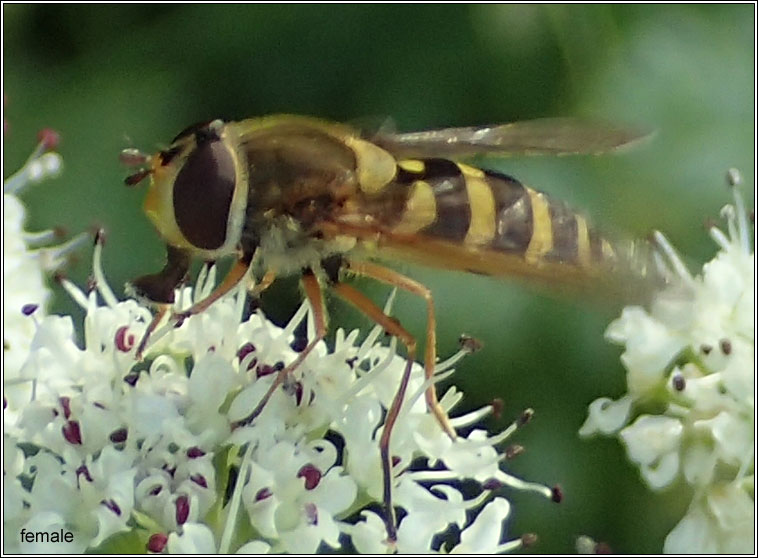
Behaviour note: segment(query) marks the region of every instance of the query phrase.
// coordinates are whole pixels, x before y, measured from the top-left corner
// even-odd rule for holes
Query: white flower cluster
[[[494,436],[472,425],[492,411],[492,406],[450,420],[461,436],[453,443],[425,408],[423,367],[414,363],[408,394],[392,434],[393,498],[401,512],[396,543],[388,543],[384,521],[376,510],[384,492],[378,443],[386,412],[405,366],[405,359],[376,341],[383,335],[378,326],[360,343],[357,332],[337,331],[333,351],[320,343],[271,398],[252,425],[233,428],[263,397],[279,371],[296,358],[304,343],[293,334],[302,320],[308,319],[308,338],[314,331],[306,304],[282,330],[258,312],[246,316],[247,293],[242,288],[177,326],[156,331],[143,364],[135,360],[136,347],[152,315],[134,300],[118,301],[106,282],[100,263],[102,247],[97,241],[94,256],[94,289],[87,294],[64,279],[63,286],[86,311],[83,348],[77,347],[71,317],[31,316],[35,334],[19,376],[28,384],[28,399],[5,408],[5,552],[79,552],[104,548],[119,552],[263,553],[268,552],[311,553],[350,542],[358,552],[503,552],[533,541],[531,534],[508,541],[504,531],[511,504],[498,493],[504,485],[556,497],[550,489],[513,478],[500,468],[510,451],[502,445],[522,421]],[[177,311],[208,295],[215,283],[215,269],[199,277],[196,287],[177,290]],[[26,532],[72,532],[70,543],[20,543],[22,528]],[[479,487],[478,496],[466,500],[459,484],[466,478]],[[462,396],[451,387],[440,401],[450,411]],[[448,375],[463,351],[437,367],[437,379]],[[451,541],[442,549],[445,532]]]
[[[51,130],[42,130],[39,144],[21,168],[4,181],[3,194],[3,354],[4,397],[6,402],[18,397],[22,400],[28,399],[28,382],[19,379],[19,373],[28,353],[35,330],[34,321],[28,318],[33,314],[38,318],[44,315],[51,293],[45,283],[45,276],[62,265],[68,255],[86,240],[86,235],[80,235],[64,244],[49,245],[60,237],[60,231],[54,230],[31,232],[24,230],[27,211],[17,195],[30,186],[59,175],[63,165],[61,156],[52,150],[57,146],[58,140],[57,134]]]
[[[625,368],[628,393],[616,400],[600,398],[590,405],[588,418],[579,433],[584,435],[617,433],[626,446],[628,458],[639,466],[643,477],[651,489],[661,489],[681,478],[693,487],[694,497],[686,514],[668,536],[663,547],[666,553],[754,553],[754,396],[755,378],[754,311],[755,260],[745,208],[738,188],[736,171],[729,171],[736,203],[725,207],[722,213],[727,219],[727,234],[713,226],[709,233],[720,249],[716,257],[705,265],[701,275],[693,278],[661,234],[657,238],[677,279],[676,284],[657,295],[649,312],[640,307],[626,307],[619,319],[611,323],[606,333],[609,340],[626,346],[621,358]]]
[[[3,322],[5,326],[4,343],[4,360],[5,374],[16,375],[28,350],[34,331],[33,324],[23,315],[40,307],[43,311],[51,293],[44,284],[45,252],[34,248],[53,239],[54,234],[51,230],[40,233],[27,233],[24,229],[26,215],[24,206],[16,196],[24,187],[57,175],[62,167],[62,160],[57,153],[47,152],[40,145],[21,169],[4,182],[3,205],[3,289],[4,293]]]

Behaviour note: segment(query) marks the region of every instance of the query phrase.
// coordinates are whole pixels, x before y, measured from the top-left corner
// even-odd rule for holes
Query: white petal
[[[241,546],[236,552],[236,554],[256,555],[269,553],[271,547],[268,543],[261,541],[251,541]]]
[[[720,528],[726,532],[741,530],[741,527],[750,527],[754,524],[755,503],[749,494],[735,483],[715,485],[709,490],[707,501],[709,509],[717,521]]]
[[[510,503],[503,498],[495,498],[492,502],[488,503],[477,516],[473,523],[461,533],[460,543],[453,548],[450,554],[490,554],[495,553],[503,534],[503,523],[507,518],[510,512]]]
[[[712,523],[701,506],[695,506],[690,509],[672,531],[666,537],[663,550],[665,554],[713,554],[718,553],[717,538]]]
[[[683,431],[683,424],[678,420],[670,417],[662,416],[642,415],[632,425],[628,426],[621,431],[620,436],[626,445],[629,458],[640,464],[650,464],[661,456],[678,449]]]
[[[675,452],[671,452],[663,455],[652,464],[641,464],[641,472],[643,477],[652,490],[657,490],[669,485],[676,478],[679,468],[679,454]]]
[[[236,376],[230,362],[214,352],[209,352],[196,363],[191,373],[189,381],[189,397],[195,405],[201,405],[209,412],[215,412],[225,400],[234,384]]]
[[[580,436],[589,436],[599,433],[606,435],[614,433],[622,427],[627,422],[633,399],[630,395],[626,395],[618,400],[614,401],[608,398],[601,398],[597,399],[590,404],[587,418],[579,431]]]
[[[365,510],[360,513],[364,520],[358,522],[350,528],[351,538],[352,542],[356,549],[361,554],[385,554],[390,550],[386,543],[387,534],[384,522],[378,514],[368,510]]]
[[[175,532],[169,534],[167,547],[170,554],[215,554],[217,551],[215,540],[212,532],[206,525],[197,523],[185,523],[182,527],[181,535]]]

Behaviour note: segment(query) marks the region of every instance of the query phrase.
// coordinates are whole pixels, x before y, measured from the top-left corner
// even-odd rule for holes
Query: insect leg
[[[150,337],[166,314],[168,313],[171,308],[171,304],[161,304],[152,320],[146,329],[138,346],[136,353],[136,360],[141,361],[148,341]]]
[[[257,296],[268,288],[275,280],[277,276],[277,272],[274,270],[268,270],[257,284],[255,284],[249,292],[253,296]]]
[[[400,410],[408,384],[412,365],[415,359],[416,341],[414,337],[394,319],[386,314],[374,303],[367,297],[349,285],[342,283],[332,285],[333,290],[342,298],[349,302],[371,319],[385,329],[389,334],[397,337],[407,348],[407,363],[400,384],[387,414],[383,431],[379,443],[383,474],[383,496],[385,508],[385,521],[389,540],[393,542],[397,540],[396,518],[394,508],[392,504],[392,465],[390,453],[390,436]]]
[[[146,330],[138,346],[136,354],[137,360],[141,360],[149,339],[159,323],[170,309],[174,299],[174,289],[181,283],[189,267],[189,256],[184,252],[168,246],[168,261],[164,269],[160,273],[136,279],[132,284],[135,291],[146,296],[151,300],[160,303],[158,311]],[[172,319],[179,323],[191,315],[198,314],[206,309],[214,302],[229,292],[243,279],[250,265],[251,257],[244,255],[236,263],[219,286],[208,296],[195,304],[187,310],[173,315]]]
[[[424,363],[426,380],[433,378],[436,359],[436,323],[433,297],[431,291],[424,285],[393,270],[368,262],[347,262],[347,269],[357,274],[372,278],[383,283],[396,287],[420,296],[425,300],[427,307],[427,317],[426,340]],[[453,441],[457,436],[444,409],[439,404],[434,384],[430,384],[425,393],[427,406],[434,415],[440,425]]]
[[[136,360],[141,360],[149,338],[152,333],[169,310],[174,300],[174,290],[184,280],[190,265],[190,257],[188,253],[180,249],[167,245],[167,260],[163,269],[157,273],[139,277],[127,285],[127,290],[133,292],[136,296],[145,298],[158,305],[158,311],[144,333],[136,352]]]
[[[228,293],[243,279],[247,272],[251,262],[252,256],[244,253],[241,258],[236,261],[232,268],[221,283],[205,298],[199,301],[185,311],[177,313],[174,318],[179,321],[187,318],[192,315],[200,313],[207,309],[213,303]]]
[[[290,373],[300,365],[319,342],[325,338],[327,331],[326,314],[322,290],[318,281],[312,270],[308,269],[303,272],[301,281],[306,296],[311,306],[315,324],[316,334],[294,361],[280,371],[264,396],[252,412],[244,418],[232,424],[232,428],[249,425],[261,413],[270,397]]]

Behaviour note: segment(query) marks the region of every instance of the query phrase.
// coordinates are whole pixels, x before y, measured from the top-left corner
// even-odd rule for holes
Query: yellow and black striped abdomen
[[[415,235],[456,245],[465,250],[479,252],[493,252],[521,258],[524,264],[539,267],[544,264],[557,263],[575,267],[586,268],[613,259],[614,253],[610,245],[588,226],[587,221],[564,204],[526,186],[509,176],[491,171],[485,171],[444,159],[400,160],[394,183],[388,186],[387,193],[405,193],[405,202],[402,211],[393,218],[392,233],[406,235]]]

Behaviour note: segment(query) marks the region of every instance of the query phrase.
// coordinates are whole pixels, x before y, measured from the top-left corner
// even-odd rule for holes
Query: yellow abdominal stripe
[[[480,169],[467,165],[460,163],[456,163],[462,172],[466,177],[470,177],[482,179],[485,178],[485,173]]]
[[[575,215],[575,219],[577,226],[577,252],[579,264],[584,267],[589,267],[591,264],[591,255],[588,226],[586,221],[581,215]]]
[[[468,167],[471,171],[478,171],[479,176],[466,170],[463,165],[459,165],[464,172],[465,181],[470,209],[471,218],[467,234],[464,240],[464,244],[480,245],[490,243],[496,234],[495,203],[494,196],[491,188],[484,179],[484,172]]]
[[[425,170],[425,166],[423,161],[410,159],[406,160],[398,161],[398,166],[405,171],[417,174],[422,174]]]
[[[553,232],[552,221],[549,210],[549,203],[543,194],[525,186],[525,188],[530,198],[532,210],[532,226],[533,224],[532,236],[524,256],[528,263],[536,263],[546,254],[552,250],[553,246]]]
[[[435,221],[437,215],[435,194],[431,186],[428,182],[422,180],[418,180],[413,182],[403,215],[400,221],[393,228],[393,232],[401,234],[412,234],[422,229],[431,224]]]

